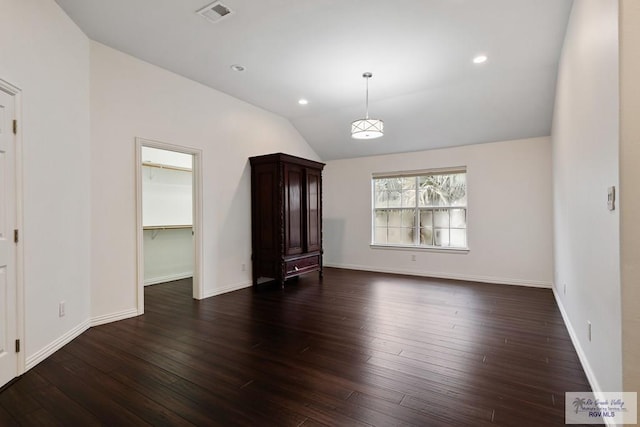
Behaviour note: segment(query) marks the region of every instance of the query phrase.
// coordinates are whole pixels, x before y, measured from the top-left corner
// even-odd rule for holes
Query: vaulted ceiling
[[[550,135],[558,61],[573,0],[220,0],[232,13],[214,24],[195,12],[214,0],[55,0],[90,38],[287,118],[324,160],[433,148]],[[365,115],[365,81],[361,75],[367,71],[374,73],[369,82],[369,116],[385,120],[385,136],[372,140],[355,140],[350,137],[350,122]],[[472,59],[482,53],[489,59],[483,64],[473,64]],[[242,65],[245,71],[233,71],[231,65]],[[301,97],[309,101],[307,105],[297,104]]]

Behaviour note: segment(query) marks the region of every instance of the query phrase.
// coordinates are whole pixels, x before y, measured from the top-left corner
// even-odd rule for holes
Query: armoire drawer
[[[308,269],[312,269],[319,266],[319,256],[310,256],[312,257],[303,258],[286,262],[286,273],[291,274],[308,270]]]

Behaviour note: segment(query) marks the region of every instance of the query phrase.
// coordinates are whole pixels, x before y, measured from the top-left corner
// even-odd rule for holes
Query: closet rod
[[[142,162],[142,166],[164,169],[182,171],[192,172],[192,169],[190,168],[181,167],[168,165],[161,164],[150,162]]]
[[[143,230],[156,230],[175,229],[190,229],[194,227],[191,225],[157,225],[155,226],[143,226]]]

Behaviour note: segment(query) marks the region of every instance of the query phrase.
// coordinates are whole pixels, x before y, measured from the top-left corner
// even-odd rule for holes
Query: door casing
[[[16,339],[20,340],[20,350],[17,355],[16,377],[22,375],[25,370],[25,358],[24,315],[25,311],[24,306],[25,302],[24,297],[24,253],[23,198],[23,155],[22,144],[23,124],[21,112],[22,110],[22,93],[20,88],[0,78],[0,90],[13,97],[14,105],[14,118],[17,122],[16,132],[14,136],[15,147],[15,163],[14,167],[15,181],[15,228],[18,232],[19,238],[16,244],[15,273],[16,280],[15,284],[16,288],[16,305],[15,309],[16,317]]]
[[[202,150],[143,138],[135,137],[136,161],[136,200],[137,242],[137,305],[138,315],[144,314],[144,267],[142,205],[142,146],[188,154],[193,156],[193,216],[194,238],[194,257],[193,298],[198,300],[204,297],[202,277],[202,179]]]

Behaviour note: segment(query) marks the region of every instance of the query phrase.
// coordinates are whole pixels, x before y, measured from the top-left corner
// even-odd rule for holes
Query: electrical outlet
[[[566,283],[564,283],[563,288],[563,294],[566,295],[567,287]]]
[[[411,261],[416,261],[416,255],[414,254],[415,255],[411,255]]]
[[[588,327],[588,339],[591,343],[592,339],[592,325],[590,321],[587,321]]]
[[[246,271],[246,264],[243,263],[241,266],[241,271],[244,271],[242,272]]]
[[[64,317],[65,315],[65,301],[60,301],[59,304],[59,317]]]

